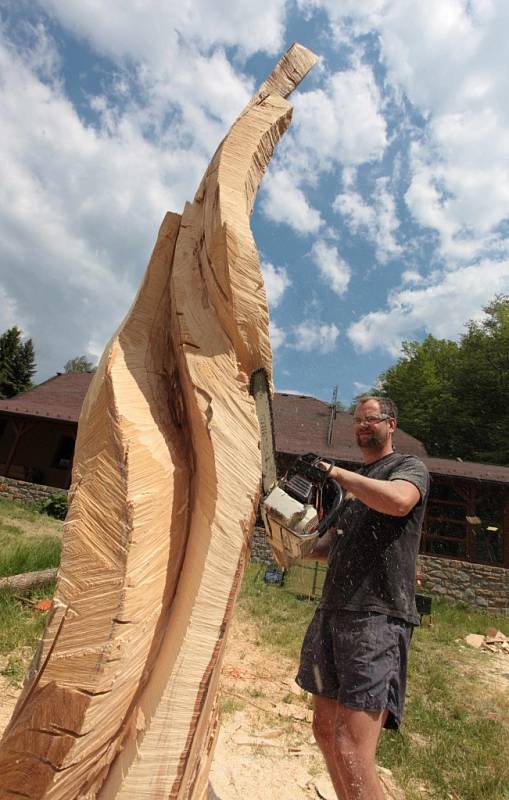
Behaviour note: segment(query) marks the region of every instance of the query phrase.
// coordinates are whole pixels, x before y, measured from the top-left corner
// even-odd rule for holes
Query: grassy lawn
[[[22,504],[0,499],[0,577],[59,566],[61,539],[63,523]],[[33,649],[44,628],[46,614],[36,611],[33,607],[38,600],[52,595],[55,586],[49,585],[16,595],[7,590],[0,591],[0,650],[1,664],[0,673],[17,683],[22,679],[26,663],[27,652]]]
[[[425,623],[415,631],[411,649],[407,702],[404,721],[400,732],[383,732],[379,750],[379,764],[391,769],[407,800],[509,800],[509,693],[508,688],[509,658],[478,652],[464,645],[464,636],[469,633],[485,634],[489,625],[509,633],[509,616],[483,613],[469,606],[455,605],[434,598],[431,625]],[[284,587],[265,585],[260,567],[252,564],[247,571],[240,600],[240,612],[257,622],[260,645],[289,656],[297,662],[304,630],[317,604],[297,598],[291,576]],[[507,659],[503,671],[506,675],[506,682],[498,682],[494,664]]]
[[[63,523],[22,504],[0,499],[0,577],[8,576],[26,572],[40,570],[58,565],[60,557],[60,547]]]

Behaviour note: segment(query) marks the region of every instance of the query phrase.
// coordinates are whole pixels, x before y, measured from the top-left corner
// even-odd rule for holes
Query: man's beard
[[[367,432],[362,436],[358,433],[356,437],[359,448],[374,451],[383,449],[387,442],[389,437],[388,433],[384,434],[382,433],[378,434],[374,431],[372,432]]]

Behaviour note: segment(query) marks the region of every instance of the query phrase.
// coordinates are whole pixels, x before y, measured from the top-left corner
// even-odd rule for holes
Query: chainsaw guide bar
[[[286,476],[278,481],[275,456],[275,442],[270,385],[266,371],[262,368],[251,373],[250,392],[254,399],[260,430],[260,439],[263,495],[260,504],[260,511],[274,560],[282,569],[288,569],[292,563],[311,553],[318,540],[335,521],[343,498],[342,488],[336,482],[328,478],[329,472],[325,472],[317,466],[321,457],[311,453],[297,458],[295,463]]]

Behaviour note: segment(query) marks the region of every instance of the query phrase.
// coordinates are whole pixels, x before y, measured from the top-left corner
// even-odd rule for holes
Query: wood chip
[[[468,634],[465,638],[466,643],[473,648],[480,649],[483,644],[485,640],[485,637],[479,634]]]

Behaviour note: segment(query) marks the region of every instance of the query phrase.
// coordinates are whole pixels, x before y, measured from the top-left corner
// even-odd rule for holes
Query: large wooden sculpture
[[[65,526],[63,555],[52,616],[0,748],[0,798],[90,799],[204,798],[216,724],[216,692],[227,627],[246,560],[260,485],[259,428],[248,384],[252,370],[263,367],[270,373],[271,356],[265,293],[249,219],[258,186],[276,144],[291,120],[291,107],[285,99],[317,60],[305,47],[293,45],[237,120],[215,154],[192,203],[186,205],[183,215],[166,214],[142,286],[127,317],[105,351],[85,402],[79,426],[69,514]]]

